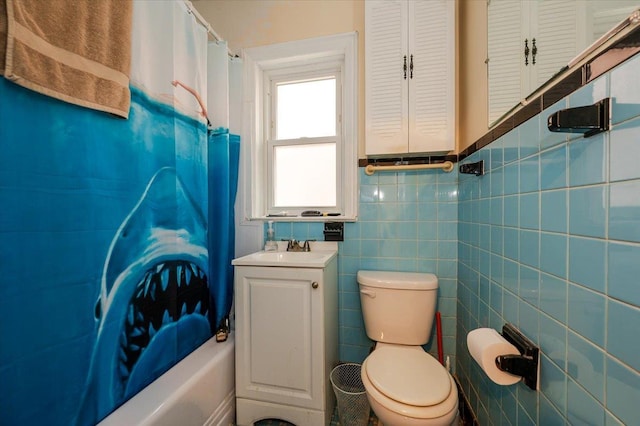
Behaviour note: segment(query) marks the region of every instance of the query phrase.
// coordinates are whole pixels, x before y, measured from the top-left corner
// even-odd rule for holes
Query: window
[[[272,191],[267,202],[267,213],[274,214],[283,211],[302,209],[323,209],[338,212],[343,208],[337,195],[341,182],[338,164],[341,140],[339,127],[340,99],[340,68],[277,77],[272,75],[266,84],[268,93],[264,100],[270,104],[270,121],[267,121],[269,136],[267,140],[267,166],[268,185]]]
[[[243,154],[244,173],[250,173],[249,186],[245,191],[245,219],[261,219],[268,215],[287,213],[287,220],[295,220],[303,210],[316,210],[339,213],[342,219],[355,220],[357,212],[357,127],[356,34],[354,33],[249,49],[245,50],[245,87],[252,95],[247,100],[251,107],[245,117],[249,122],[251,130],[247,136],[247,149]]]

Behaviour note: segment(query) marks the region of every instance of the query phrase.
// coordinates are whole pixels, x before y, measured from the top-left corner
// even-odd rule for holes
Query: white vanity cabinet
[[[329,374],[338,361],[338,342],[337,255],[323,267],[268,266],[235,266],[236,362],[236,404],[238,425],[251,425],[258,420],[271,418],[284,420],[300,425],[329,425],[335,404],[335,398],[329,379]]]
[[[447,0],[419,1],[393,0],[367,0],[364,5],[365,9],[365,85],[366,155],[372,155],[447,152],[455,149],[455,1]]]

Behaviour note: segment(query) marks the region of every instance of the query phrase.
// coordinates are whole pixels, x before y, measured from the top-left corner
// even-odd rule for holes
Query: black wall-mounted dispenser
[[[344,222],[324,222],[324,241],[344,241]]]
[[[502,329],[502,335],[507,341],[515,346],[521,355],[501,355],[495,358],[496,366],[501,370],[517,376],[522,376],[526,385],[533,390],[537,390],[539,371],[539,348],[535,345],[519,331],[516,327],[507,322]]]
[[[463,174],[475,174],[476,176],[480,176],[484,174],[484,160],[480,160],[480,161],[473,163],[461,164],[459,167],[459,172]]]
[[[599,133],[609,129],[610,103],[610,98],[606,98],[592,105],[577,107],[560,110],[550,115],[547,122],[548,129],[553,132],[576,133],[583,133],[585,138]]]

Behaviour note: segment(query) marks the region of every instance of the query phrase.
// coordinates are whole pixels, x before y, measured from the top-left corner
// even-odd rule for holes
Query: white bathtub
[[[217,343],[213,337],[197,349],[103,420],[97,426],[147,425],[160,426],[194,426],[233,425],[235,418],[235,408],[234,337],[231,333],[225,343]]]

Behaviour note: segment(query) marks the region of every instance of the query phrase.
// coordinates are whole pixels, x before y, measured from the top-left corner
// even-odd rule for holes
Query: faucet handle
[[[314,239],[309,239],[304,241],[303,250],[308,252],[311,251],[309,242],[312,241],[317,241]]]
[[[288,251],[294,250],[296,245],[298,245],[298,244],[297,240],[293,239],[290,239],[289,241],[288,239],[287,250]]]

